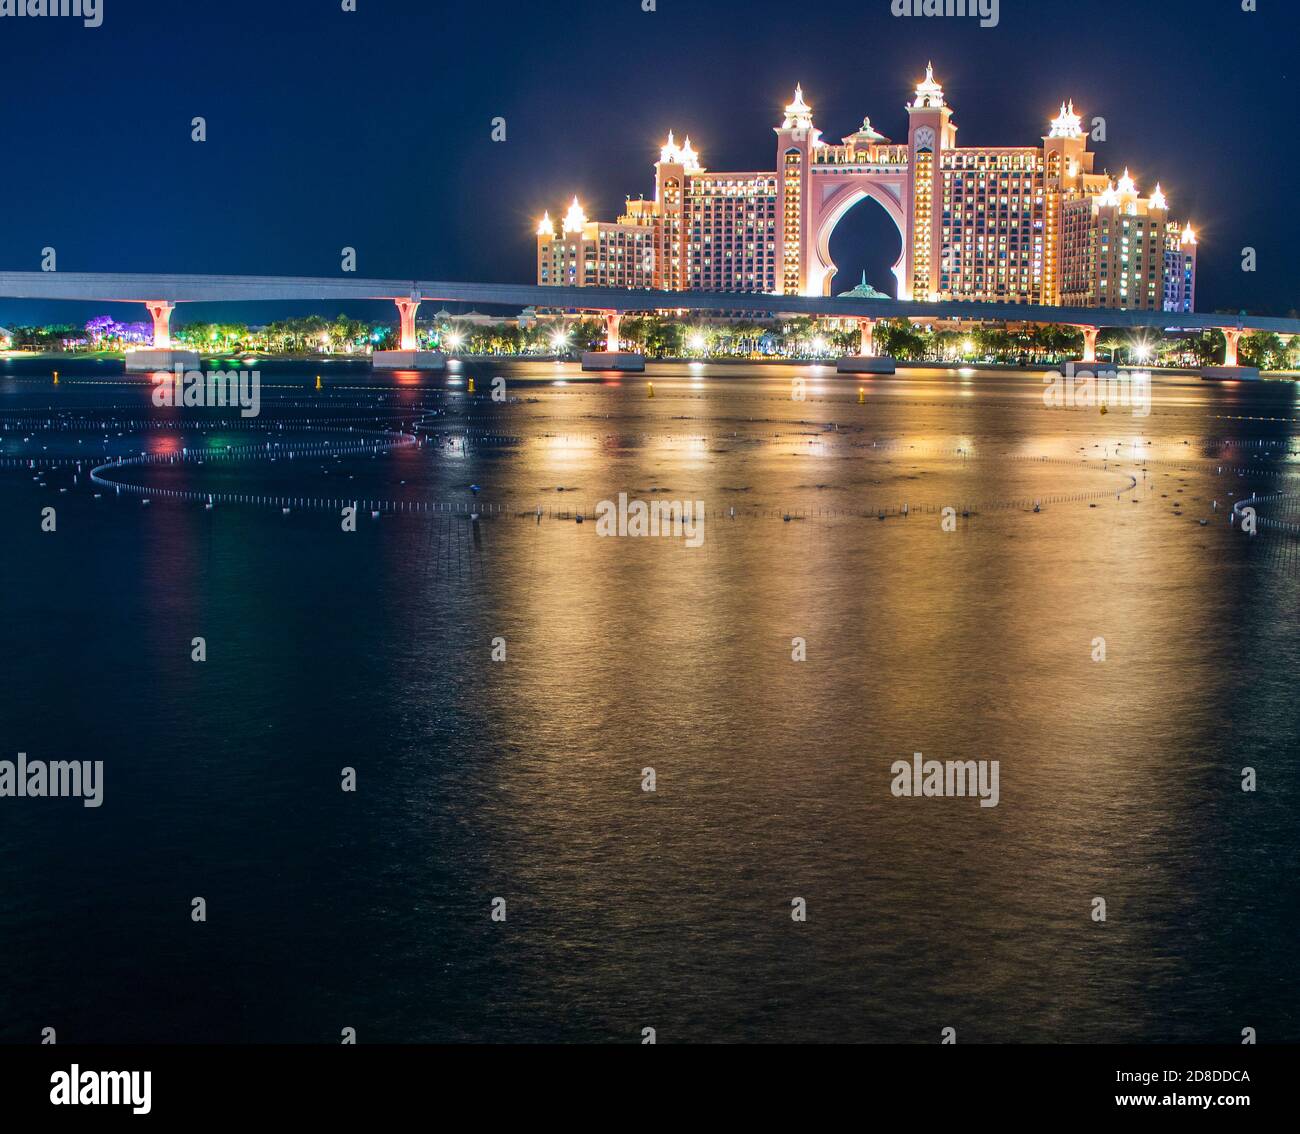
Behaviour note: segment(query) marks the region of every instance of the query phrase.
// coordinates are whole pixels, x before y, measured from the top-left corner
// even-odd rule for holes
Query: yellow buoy
[[[53,384],[59,384],[59,372],[54,370],[53,375]]]
[[[1107,405],[1103,403],[1100,408],[1100,412],[1103,416],[1108,413],[1108,409]]]
[[[320,375],[316,375],[315,389],[319,390],[322,389],[322,380]]]
[[[648,397],[651,398],[655,397],[653,383],[647,383],[648,389]]]
[[[471,395],[475,393],[475,381],[472,377],[468,379],[467,392]]]
[[[859,388],[858,393],[858,404],[865,404],[865,391],[863,388]]]

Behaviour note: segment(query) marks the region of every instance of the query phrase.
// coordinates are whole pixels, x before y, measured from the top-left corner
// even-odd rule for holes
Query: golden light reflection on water
[[[615,387],[546,365],[507,371],[515,401],[501,407],[454,392],[448,422],[467,425],[455,442],[326,466],[276,462],[273,476],[307,490],[505,506],[499,514],[385,515],[344,536],[333,514],[258,508],[147,508],[67,498],[72,557],[34,530],[28,497],[3,496],[18,552],[3,558],[14,669],[0,689],[1,714],[21,736],[68,728],[60,752],[111,750],[125,787],[97,821],[122,824],[89,848],[127,877],[163,877],[180,894],[198,861],[254,912],[246,934],[281,967],[290,958],[344,1008],[363,1003],[374,1035],[464,1039],[627,1039],[649,1020],[674,1039],[932,1041],[941,1020],[968,1041],[1212,1040],[1253,1020],[1264,1034],[1293,1038],[1295,998],[1278,986],[1297,927],[1294,810],[1298,585],[1277,545],[1232,531],[1222,508],[1266,480],[1246,472],[1270,394],[1161,384],[1149,420],[1045,409],[1035,376],[981,375],[969,389],[954,374],[873,380],[861,406],[857,380],[819,379],[809,401],[790,401],[791,367],[753,375],[711,369],[701,387],[684,367]],[[584,505],[616,493],[706,502],[704,541],[599,537],[593,524],[531,515],[538,502],[563,509],[571,494]],[[1001,802],[892,797],[890,764],[919,752],[932,759],[998,759]],[[43,700],[85,643],[115,660],[58,714]],[[236,474],[204,469],[151,468],[160,485]],[[137,973],[156,935],[137,934],[117,964]],[[187,661],[189,636],[204,632],[213,646],[207,669]],[[33,956],[41,933],[19,918],[15,950]],[[360,768],[362,791],[339,800],[341,766]],[[46,862],[71,884],[74,858],[62,843]],[[511,903],[509,924],[491,924],[486,902],[499,893]],[[266,1022],[242,1003],[229,1019],[231,1033]],[[285,928],[284,903],[324,914]],[[1265,791],[1241,792],[1242,767],[1258,767]],[[941,506],[973,506],[945,531]],[[789,919],[793,896],[808,900],[807,924]],[[174,996],[170,971],[143,995]],[[1088,916],[1097,895],[1109,903],[1104,926]],[[138,861],[114,858],[123,845],[148,849]]]
[[[1172,516],[1158,495],[1163,469],[1116,497],[1142,458],[1183,449],[1166,420],[1115,434],[1116,419],[1047,412],[1033,387],[1015,411],[970,388],[977,417],[959,424],[946,406],[907,407],[936,397],[935,382],[873,384],[869,407],[829,384],[802,405],[770,399],[785,377],[748,389],[711,375],[704,403],[684,400],[693,388],[654,374],[655,402],[630,389],[608,403],[590,386],[566,390],[546,419],[601,413],[644,443],[614,448],[556,437],[523,449],[514,476],[524,485],[551,481],[559,460],[567,478],[631,492],[658,487],[709,503],[705,547],[693,552],[674,541],[599,539],[590,524],[503,525],[495,533],[498,586],[512,620],[513,679],[492,695],[491,714],[528,724],[525,763],[500,768],[496,788],[527,821],[490,834],[505,871],[543,890],[566,925],[591,925],[595,964],[628,997],[634,971],[596,943],[632,935],[686,964],[715,1007],[724,1003],[731,970],[799,985],[788,955],[756,913],[806,891],[835,906],[840,934],[819,937],[817,965],[864,992],[888,954],[892,977],[941,997],[939,972],[961,963],[966,1011],[989,1011],[985,990],[1017,987],[1019,1036],[1056,1034],[1053,1013],[1069,1009],[1076,1029],[1132,1037],[1157,1024],[1155,1002],[1117,1023],[1106,1004],[1142,948],[1181,952],[1178,893],[1189,884],[1190,818],[1206,806],[1199,774],[1187,778],[1187,752],[1212,750],[1232,684],[1221,681],[1225,644],[1202,633],[1237,605],[1220,584],[1235,550],[1226,531]],[[1000,759],[1004,799],[998,809],[894,800],[887,791],[889,762],[918,750],[939,759]],[[1086,897],[1104,890],[1117,908],[1145,910],[1141,931],[1117,926],[1111,947],[1095,948],[1072,928],[1087,917]],[[1026,505],[978,514],[946,534],[925,507],[949,501],[1003,502],[1075,494],[1097,498],[1033,510]],[[926,1013],[895,1001],[866,1012],[889,1034],[902,1035]],[[916,511],[883,522],[843,513],[906,499]],[[1215,489],[1204,467],[1191,474],[1200,516]],[[833,1001],[816,1001],[822,1023],[854,1029]],[[649,798],[638,786],[643,768],[655,767],[660,789]],[[807,642],[807,662],[790,660],[795,638]],[[1107,662],[1091,661],[1095,639],[1106,638]],[[808,431],[803,422],[836,422],[837,429]]]

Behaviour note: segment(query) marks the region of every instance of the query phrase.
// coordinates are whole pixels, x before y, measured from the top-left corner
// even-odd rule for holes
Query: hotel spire
[[[916,108],[935,108],[945,106],[943,91],[941,85],[934,79],[932,62],[927,62],[925,79],[917,85],[915,92],[916,96],[912,104]]]
[[[565,234],[582,232],[587,222],[586,215],[580,204],[576,194],[563,222],[563,230]]]
[[[785,118],[782,125],[782,129],[790,129],[795,128],[810,129],[812,125],[812,109],[805,101],[801,84],[797,84],[793,100],[790,104],[785,107]]]
[[[1083,136],[1081,115],[1076,114],[1072,99],[1068,102],[1068,109],[1065,101],[1061,104],[1059,116],[1051,122],[1049,136],[1053,138],[1079,138]]]

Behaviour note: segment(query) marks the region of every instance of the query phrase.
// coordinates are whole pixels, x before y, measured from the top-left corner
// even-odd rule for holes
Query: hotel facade
[[[1095,158],[1072,103],[1063,105],[1038,145],[1022,147],[959,147],[951,110],[930,66],[907,106],[907,142],[895,142],[874,130],[869,119],[838,143],[825,142],[799,87],[776,129],[775,169],[722,173],[706,170],[687,136],[679,145],[671,131],[654,167],[654,198],[628,201],[616,222],[589,221],[576,196],[558,224],[545,214],[537,229],[537,281],[540,285],[617,287],[802,296],[828,296],[836,269],[829,251],[831,233],[849,210],[868,197],[880,204],[899,231],[902,251],[892,270],[900,300],[965,300],[1191,312],[1194,303],[1196,238],[1191,226],[1172,221],[1166,196],[1159,184],[1145,197],[1127,170],[1118,180],[1093,170]]]

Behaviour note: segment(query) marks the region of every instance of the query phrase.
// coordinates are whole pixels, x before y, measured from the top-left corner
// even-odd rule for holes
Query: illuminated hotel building
[[[634,288],[655,288],[655,234],[651,227],[588,221],[576,197],[566,214],[559,234],[548,214],[544,216],[538,227],[538,283],[558,286]]]
[[[1093,169],[1095,159],[1072,103],[1063,105],[1038,145],[1017,147],[959,147],[952,111],[930,66],[909,102],[907,142],[894,142],[874,129],[869,119],[838,143],[825,142],[799,86],[776,133],[776,171],[710,172],[687,138],[678,146],[671,132],[655,166],[655,198],[629,201],[616,224],[588,222],[575,200],[560,235],[547,218],[538,230],[538,283],[575,286],[596,285],[805,296],[829,295],[836,269],[829,252],[831,233],[850,209],[868,197],[880,204],[900,232],[901,253],[892,270],[898,299],[967,300],[1190,311],[1195,289],[1195,238],[1189,227],[1172,222],[1160,187],[1142,199],[1127,172],[1119,183]]]
[[[1196,240],[1191,228],[1170,221],[1167,198],[1158,184],[1149,197],[1142,197],[1128,169],[1117,183],[1108,180],[1103,192],[1070,199],[1064,204],[1061,300],[1064,305],[1143,310],[1193,310]]]

